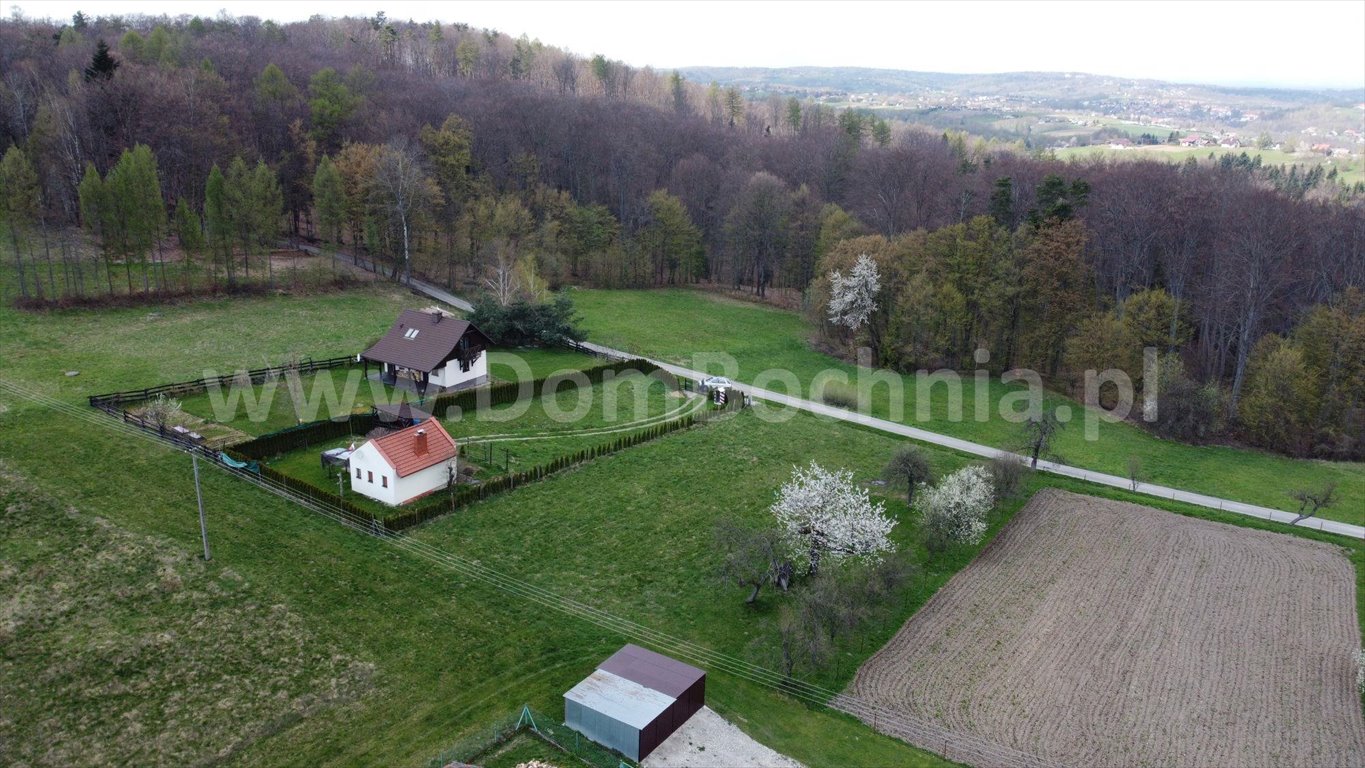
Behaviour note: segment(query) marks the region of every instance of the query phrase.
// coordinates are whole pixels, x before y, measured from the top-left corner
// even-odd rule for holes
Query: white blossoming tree
[[[1356,679],[1358,691],[1361,695],[1365,695],[1365,649],[1361,649],[1354,652],[1354,657],[1356,664]]]
[[[855,331],[867,323],[877,308],[876,297],[880,289],[880,274],[876,263],[868,254],[861,254],[847,278],[838,270],[831,272],[831,295],[828,304],[828,316],[830,321]]]
[[[972,465],[946,476],[939,484],[919,493],[914,506],[930,549],[940,551],[952,543],[978,543],[987,528],[986,518],[994,502],[992,478],[989,471],[981,465]]]
[[[871,502],[867,490],[854,486],[851,472],[844,470],[829,472],[813,461],[807,468],[794,468],[791,480],[780,488],[771,510],[779,524],[795,565],[806,569],[808,576],[817,574],[824,560],[838,561],[848,558],[862,558],[875,563],[896,549],[888,536],[896,523],[885,514],[884,504]]]

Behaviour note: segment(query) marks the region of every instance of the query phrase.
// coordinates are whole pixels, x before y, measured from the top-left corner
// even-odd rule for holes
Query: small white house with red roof
[[[397,506],[448,486],[456,469],[457,444],[436,419],[426,419],[414,425],[368,441],[354,451],[349,460],[351,490],[390,505]]]

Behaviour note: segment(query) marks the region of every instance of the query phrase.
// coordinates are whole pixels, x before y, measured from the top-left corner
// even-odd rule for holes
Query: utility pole
[[[197,453],[191,452],[192,462],[195,483],[201,534],[204,550],[204,557],[205,561],[211,560],[211,554],[207,531],[200,479],[197,461]]]

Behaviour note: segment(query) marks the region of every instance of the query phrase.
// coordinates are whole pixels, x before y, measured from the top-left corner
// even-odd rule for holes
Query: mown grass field
[[[183,410],[198,422],[193,426],[212,429],[216,426],[239,437],[258,436],[311,421],[367,412],[375,402],[420,404],[422,397],[408,389],[399,390],[380,381],[375,371],[357,367],[333,369],[247,385],[232,385],[179,398]],[[490,378],[499,381],[538,380],[556,373],[573,372],[601,364],[601,359],[572,351],[553,349],[499,349],[488,351]],[[207,369],[200,376],[221,375],[247,369],[239,366],[231,370]],[[328,358],[313,354],[314,359]]]
[[[231,762],[252,765],[421,765],[444,746],[527,703],[546,712],[562,711],[561,695],[625,640],[612,632],[516,599],[382,542],[356,534],[215,470],[202,478],[215,560],[198,568],[208,582],[239,577],[251,593],[247,603],[227,603],[231,632],[272,643],[249,606],[282,606],[311,650],[373,669],[363,694],[318,701],[266,729],[239,728],[234,707],[200,706],[175,687],[145,686],[135,698],[100,689],[95,664],[55,668],[46,651],[30,651],[41,638],[78,652],[91,641],[81,626],[57,627],[44,637],[25,627],[0,642],[7,673],[83,694],[52,697],[41,713],[1,706],[0,764],[47,742],[50,719],[115,718],[144,706],[193,721],[205,733],[243,732]],[[766,591],[756,609],[743,606],[744,590],[716,582],[713,525],[718,519],[762,520],[775,490],[796,464],[814,459],[871,479],[899,443],[888,436],[804,415],[773,425],[748,414],[671,435],[481,503],[412,531],[419,541],[715,650],[768,665],[775,658],[775,616],[784,596]],[[227,301],[167,308],[153,321],[145,311],[27,315],[0,307],[0,321],[15,331],[0,337],[4,381],[57,398],[79,409],[67,415],[0,391],[0,463],[57,502],[139,540],[156,538],[188,569],[200,544],[189,461],[165,447],[110,430],[111,419],[83,407],[87,394],[180,379],[201,367],[313,349],[352,349],[381,332],[410,297],[377,287],[345,296]],[[807,706],[779,693],[713,670],[707,703],[760,741],[811,766],[944,765],[943,761],[874,732],[850,718]],[[979,550],[969,547],[932,559],[919,549],[903,501],[891,496],[887,509],[901,520],[894,537],[920,562],[921,574],[838,648],[837,663],[812,680],[838,689],[871,652]],[[23,584],[64,566],[68,550],[41,543],[54,535],[42,528],[6,531],[5,551],[35,551],[8,578]],[[174,601],[119,629],[146,645],[194,612],[193,603]],[[93,750],[36,764],[108,764],[117,755]],[[228,665],[251,690],[269,685],[269,669]],[[126,586],[101,578],[86,586],[91,599],[115,600]],[[1258,522],[1174,505],[1160,505],[1194,515],[1262,528]],[[936,470],[946,473],[967,459],[930,449]],[[326,665],[295,690],[329,690]],[[1295,531],[1350,547],[1360,576],[1363,549],[1352,541]],[[1036,476],[1029,482],[1096,492],[1085,485]],[[154,573],[147,555],[130,555],[144,574]],[[140,763],[182,764],[183,760],[157,754]],[[992,522],[992,532],[1007,521],[1017,500]],[[142,680],[163,664],[148,656]]]
[[[460,414],[436,414],[459,445],[461,466],[474,471],[473,479],[482,482],[510,472],[525,471],[584,450],[606,445],[652,426],[710,407],[702,398],[684,396],[661,381],[641,376],[631,376],[587,387],[564,385],[552,393],[542,390],[526,400]],[[365,435],[352,435],[331,439],[267,460],[269,466],[325,490],[338,490],[338,474],[345,474],[336,467],[323,467],[320,458],[321,451],[364,443]],[[347,499],[384,519],[395,512],[394,508],[351,491],[349,480],[340,485]]]
[[[624,641],[619,635],[526,604],[312,515],[230,477],[210,470],[203,480],[215,558],[207,572],[229,569],[260,590],[260,604],[286,606],[317,645],[374,667],[369,691],[354,700],[309,709],[276,730],[256,732],[233,755],[244,765],[419,765],[462,734],[529,702],[545,711],[559,711],[562,693]],[[748,416],[674,435],[558,477],[533,498],[511,494],[460,513],[469,522],[492,514],[506,533],[481,525],[469,533],[434,526],[420,535],[434,544],[611,608],[690,639],[724,638],[723,647],[747,653],[762,624],[703,627],[693,617],[724,603],[741,617],[742,589],[720,587],[706,570],[715,554],[709,530],[668,540],[679,519],[704,524],[706,515],[762,513],[729,496],[736,483],[719,481],[737,469],[730,447],[746,442],[763,479],[789,473],[791,454],[763,455],[774,434],[748,434]],[[407,297],[379,289],[347,297],[346,310],[365,307],[374,323],[348,337],[336,329],[337,298],[248,300],[169,308],[154,322],[144,312],[26,315],[0,308],[0,318],[20,332],[0,340],[0,354],[12,362],[4,379],[81,407],[89,393],[184,377],[185,371],[291,348],[353,347],[384,327]],[[161,537],[192,558],[199,536],[188,461],[163,447],[109,431],[101,414],[93,422],[2,395],[0,461],[60,502],[132,535]],[[718,674],[710,686],[710,703],[767,743],[812,765],[942,765],[938,759],[876,734],[842,715],[809,708],[771,690]],[[892,442],[857,430],[831,437],[829,426],[810,419],[780,438],[819,444],[825,461],[842,460],[851,449],[865,459],[861,475],[874,471]],[[680,593],[666,615],[653,616],[648,594],[631,586],[666,575],[698,584],[693,593]],[[135,705],[130,699],[92,694],[53,702],[73,719],[101,712],[114,716]],[[612,509],[625,499],[668,499],[645,516],[659,531],[636,538],[618,527],[628,519]],[[83,374],[73,379],[58,378],[28,344],[48,335]],[[214,723],[234,718],[232,709],[199,708],[181,713],[175,690],[147,690],[154,707]],[[18,744],[45,743],[41,723],[16,718],[0,762],[9,762]],[[29,656],[13,671],[16,676],[41,676],[49,660]],[[7,662],[32,636],[18,633],[6,645]],[[277,331],[285,314],[299,327],[298,339]],[[60,683],[77,688],[92,682],[78,670]],[[57,568],[58,552],[30,567]],[[672,466],[684,474],[660,477],[649,471]],[[617,563],[609,580],[598,574],[605,562]],[[169,625],[150,618],[145,633]],[[31,532],[11,546],[30,546]],[[106,333],[108,343],[83,346]],[[103,760],[92,753],[73,762]],[[69,341],[55,331],[71,326]]]
[[[814,332],[798,314],[693,290],[677,289],[653,291],[574,290],[573,296],[591,340],[647,356],[736,376],[744,382],[763,383],[769,370],[790,371],[801,384],[801,392],[809,397],[811,383],[823,375],[866,376],[870,373],[815,350],[808,341]],[[1342,500],[1322,516],[1365,525],[1365,464],[1298,460],[1260,451],[1220,446],[1194,446],[1163,440],[1129,423],[1099,423],[1097,441],[1086,440],[1081,422],[1073,420],[1055,441],[1054,450],[1065,463],[1126,477],[1129,456],[1139,456],[1147,481],[1285,510],[1298,509],[1287,492],[1335,480]],[[962,388],[961,420],[954,421],[942,386],[933,389],[926,420],[919,420],[914,376],[893,376],[900,381],[905,403],[900,415],[892,411],[888,385],[881,383],[872,388],[871,414],[977,442],[1004,448],[1019,448],[1018,426],[1000,418],[995,405],[1008,389],[997,380],[990,386],[989,420],[975,421],[976,397],[969,378]],[[1079,415],[1083,407],[1067,398],[1050,394],[1045,407],[1067,404]],[[721,354],[731,356],[738,368],[725,372]],[[769,388],[784,390],[784,385],[768,382]]]

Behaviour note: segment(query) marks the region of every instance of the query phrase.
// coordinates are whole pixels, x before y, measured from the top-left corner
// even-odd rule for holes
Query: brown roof
[[[611,673],[674,698],[679,697],[698,680],[706,676],[702,670],[633,644],[628,644],[601,664],[598,669]]]
[[[371,440],[382,456],[395,470],[399,477],[405,477],[416,472],[447,461],[456,455],[456,442],[444,429],[438,420],[431,419]],[[424,437],[425,450],[421,450]]]
[[[403,311],[386,335],[363,353],[362,357],[373,361],[387,363],[418,371],[431,372],[455,356],[460,340],[469,333],[469,344],[480,349],[486,348],[490,343],[487,337],[467,321],[437,312],[428,312],[409,309]]]

